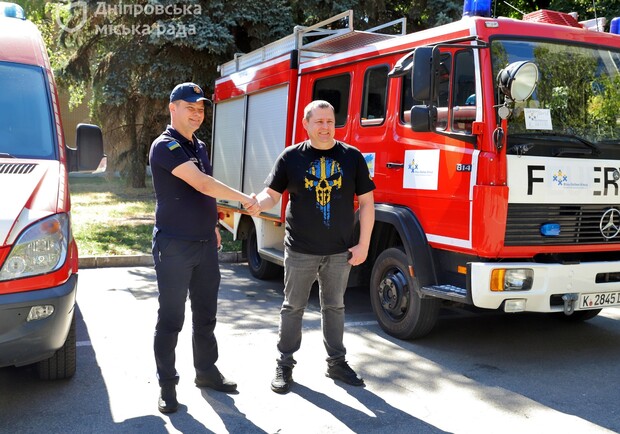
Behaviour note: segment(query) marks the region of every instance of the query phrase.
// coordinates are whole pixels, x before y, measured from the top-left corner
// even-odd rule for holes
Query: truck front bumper
[[[63,346],[70,328],[75,308],[77,285],[77,274],[73,274],[66,283],[56,287],[39,290],[0,295],[0,367],[28,365],[51,357],[59,349]],[[54,313],[45,319],[26,321],[32,306],[49,305],[54,307]]]
[[[620,290],[620,261],[602,261],[565,264],[517,262],[481,263],[470,263],[471,271],[469,283],[473,304],[478,307],[490,309],[497,309],[508,300],[525,300],[524,311],[533,312],[560,312],[565,311],[565,306],[562,301],[562,297],[566,295],[575,299],[574,310],[585,310],[598,307],[595,305],[587,306],[577,301],[584,300],[583,296],[590,294],[618,294]],[[531,269],[533,273],[532,289],[524,291],[490,291],[491,271],[498,269]]]

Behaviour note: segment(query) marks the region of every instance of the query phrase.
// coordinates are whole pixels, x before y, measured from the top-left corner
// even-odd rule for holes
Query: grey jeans
[[[323,341],[328,354],[327,363],[332,364],[345,358],[346,351],[343,344],[344,322],[344,296],[351,266],[348,262],[348,252],[338,254],[323,256],[305,254],[292,251],[286,247],[284,261],[284,299],[280,313],[279,337],[277,347],[280,354],[277,364],[292,367],[296,362],[292,355],[300,348],[302,335],[302,319],[309,297],[313,283],[318,279],[322,321]]]

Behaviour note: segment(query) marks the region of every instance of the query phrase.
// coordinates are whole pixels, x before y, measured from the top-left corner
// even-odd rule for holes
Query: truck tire
[[[413,339],[421,337],[429,333],[435,325],[440,307],[440,300],[429,298],[420,298],[419,294],[415,289],[416,284],[409,274],[407,256],[401,248],[388,248],[378,256],[373,267],[370,284],[370,297],[373,310],[382,329],[389,334],[400,339]]]
[[[263,259],[258,253],[256,227],[252,225],[249,231],[247,239],[243,245],[245,251],[244,253],[247,259],[250,272],[255,277],[262,280],[268,280],[274,278],[279,274],[282,268],[276,264]]]
[[[37,369],[39,378],[46,380],[54,380],[71,378],[75,374],[76,368],[76,319],[74,312],[72,321],[68,335],[63,346],[58,350],[54,354],[51,358],[41,361],[37,363]]]

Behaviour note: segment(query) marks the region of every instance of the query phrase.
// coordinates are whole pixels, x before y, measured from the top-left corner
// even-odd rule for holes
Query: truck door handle
[[[404,163],[387,162],[386,167],[389,169],[395,169],[402,168],[404,167]]]

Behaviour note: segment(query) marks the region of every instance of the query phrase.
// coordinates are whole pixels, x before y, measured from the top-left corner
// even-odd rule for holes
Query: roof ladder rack
[[[406,18],[399,19],[377,26],[365,31],[356,31],[353,27],[353,11],[349,10],[308,27],[300,26],[295,26],[293,34],[248,53],[236,53],[234,59],[218,67],[222,77],[245,69],[271,59],[281,56],[294,50],[300,50],[300,61],[316,58],[328,54],[346,51],[406,34]],[[400,34],[388,34],[378,32],[381,30],[394,27],[400,25]],[[330,29],[328,25],[346,19],[346,27],[338,29]]]

